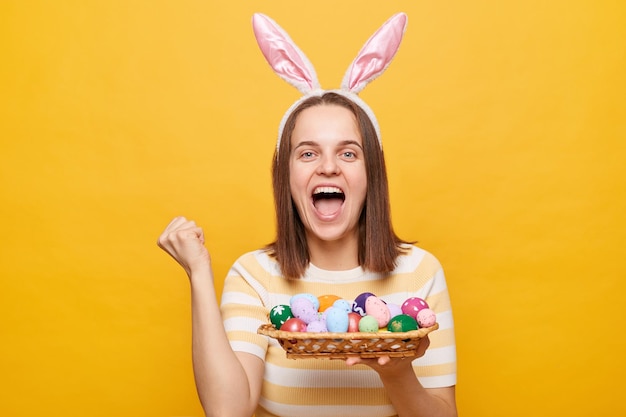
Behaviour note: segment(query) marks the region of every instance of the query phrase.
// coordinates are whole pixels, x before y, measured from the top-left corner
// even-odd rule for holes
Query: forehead
[[[352,111],[342,106],[336,105],[316,105],[302,111],[297,117],[291,139],[292,144],[296,144],[301,141],[355,140],[362,144],[361,134],[358,128],[356,118]]]

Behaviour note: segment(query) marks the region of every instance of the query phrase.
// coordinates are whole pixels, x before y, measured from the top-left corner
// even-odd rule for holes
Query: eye
[[[303,159],[311,159],[315,156],[314,152],[310,151],[305,151],[301,153],[300,156]]]
[[[348,160],[352,160],[357,158],[357,154],[356,152],[349,150],[345,150],[347,151],[343,151],[340,155],[343,159]]]

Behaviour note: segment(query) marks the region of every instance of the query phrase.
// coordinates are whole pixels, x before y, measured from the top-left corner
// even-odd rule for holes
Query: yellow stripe
[[[428,334],[430,343],[429,348],[438,348],[450,346],[455,346],[455,335],[453,329],[439,329]]]
[[[369,405],[385,405],[390,403],[389,399],[384,388],[318,388],[305,387],[301,388],[292,388],[274,384],[264,381],[263,390],[264,395],[268,400],[284,404],[297,405],[352,405],[356,404],[368,406]]]
[[[225,279],[224,284],[223,293],[234,292],[238,292],[246,294],[256,298],[258,295],[254,289],[241,277],[237,276],[232,276]]]
[[[446,290],[434,294],[430,294],[425,300],[429,306],[436,314],[451,310],[451,305],[448,291]]]
[[[414,370],[417,375],[425,377],[434,376],[440,376],[452,374],[456,373],[456,362],[437,365],[423,366],[414,366]]]
[[[280,347],[275,348],[271,346],[268,351],[266,358],[267,362],[283,368],[305,370],[322,370],[335,371],[337,370],[349,372],[359,372],[359,367],[347,367],[344,360],[338,359],[289,359],[287,358],[284,350]]]

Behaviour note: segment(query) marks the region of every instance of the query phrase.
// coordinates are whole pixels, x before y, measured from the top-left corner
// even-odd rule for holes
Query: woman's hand
[[[210,256],[208,251],[204,245],[205,241],[202,229],[193,221],[188,220],[184,217],[175,217],[165,229],[158,239],[157,245],[173,257],[185,270],[188,276],[191,277],[192,272],[206,268],[210,268]]]
[[[420,357],[424,355],[430,344],[428,334],[421,339],[415,356],[404,358],[392,358],[388,356],[383,356],[371,359],[365,359],[357,357],[351,357],[345,360],[346,365],[351,366],[359,364],[367,365],[381,375],[384,374],[393,374],[411,369],[412,373],[412,360]]]

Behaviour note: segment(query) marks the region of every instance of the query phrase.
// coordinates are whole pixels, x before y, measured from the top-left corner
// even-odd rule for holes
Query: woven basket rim
[[[432,326],[411,331],[405,332],[393,332],[389,331],[371,332],[345,332],[341,333],[337,332],[295,332],[283,331],[276,329],[272,323],[267,323],[262,325],[258,328],[257,333],[277,339],[295,339],[304,340],[317,339],[321,340],[334,339],[352,340],[371,339],[398,339],[402,340],[409,339],[418,339],[439,328],[438,322]]]

